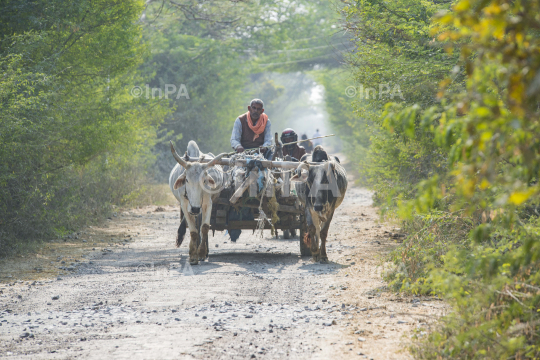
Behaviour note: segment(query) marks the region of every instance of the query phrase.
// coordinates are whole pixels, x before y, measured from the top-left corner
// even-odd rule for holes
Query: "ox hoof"
[[[319,254],[313,254],[312,252],[313,261],[316,262],[320,261],[321,259],[321,255]]]
[[[329,262],[328,259],[328,257],[321,257],[320,262],[325,264]]]
[[[189,261],[190,265],[197,265],[199,261],[196,259],[194,260],[190,259]]]

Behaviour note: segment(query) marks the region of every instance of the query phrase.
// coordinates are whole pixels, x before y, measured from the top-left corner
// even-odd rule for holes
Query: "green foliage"
[[[455,247],[444,256],[444,268],[433,272],[430,279],[436,291],[446,294],[452,300],[453,312],[445,318],[436,331],[423,340],[418,342],[414,348],[417,357],[425,359],[456,358],[492,359],[497,358],[538,358],[540,351],[538,339],[540,319],[539,309],[540,297],[539,277],[537,270],[540,264],[539,249],[540,222],[536,217],[523,226],[518,226],[512,229],[496,224],[491,225],[496,229],[487,243],[476,245],[471,249]]]
[[[444,176],[446,169],[446,154],[435,141],[431,133],[415,129],[427,108],[437,104],[437,86],[454,66],[458,56],[447,54],[441,45],[433,40],[430,32],[433,27],[431,17],[439,10],[448,8],[448,3],[414,0],[404,0],[391,2],[367,1],[348,2],[342,11],[346,29],[354,34],[355,51],[349,55],[347,61],[351,75],[348,83],[342,84],[341,93],[350,95],[356,115],[355,132],[362,134],[363,148],[368,148],[356,162],[364,181],[376,190],[376,203],[381,204],[387,203],[390,209],[404,199],[410,199],[416,196],[416,185],[433,175]],[[345,125],[355,123],[344,117],[336,117],[334,123],[342,136],[350,133]],[[456,90],[462,86],[459,76],[451,89]],[[357,157],[358,150],[353,148],[347,155]],[[350,92],[351,86],[356,91]]]
[[[162,25],[166,28],[162,31],[149,30],[146,34],[152,46],[153,57],[142,67],[154,72],[153,80],[148,83],[148,88],[166,89],[167,83],[179,89],[184,84],[190,99],[178,95],[178,89],[168,100],[173,110],[165,120],[159,131],[162,140],[155,149],[157,154],[158,174],[163,178],[167,177],[175,162],[170,155],[168,140],[174,139],[179,149],[186,149],[189,140],[196,141],[203,152],[221,153],[229,150],[230,146],[229,141],[233,123],[237,116],[248,106],[241,101],[247,76],[240,67],[238,56],[231,48],[230,44],[210,39],[203,39],[193,36],[180,34],[182,25],[173,22]]]
[[[74,6],[70,1],[7,1],[2,4],[0,52],[0,132],[0,252],[7,252],[21,240],[38,239],[55,235],[55,229],[73,229],[105,211],[111,202],[117,201],[131,191],[128,185],[136,180],[128,176],[140,176],[149,157],[148,151],[154,139],[152,128],[165,113],[158,104],[151,111],[146,101],[129,96],[129,85],[139,78],[130,72],[143,61],[147,49],[141,43],[141,27],[135,22],[143,8],[142,2],[124,1],[83,1]]]
[[[298,0],[289,2],[285,7],[282,1],[244,2],[214,1],[201,3],[193,0],[184,0],[180,2],[151,3],[144,11],[144,40],[149,44],[152,56],[141,66],[141,71],[153,78],[148,84],[149,88],[161,89],[164,94],[167,83],[178,87],[184,83],[190,99],[169,97],[168,101],[172,111],[158,130],[159,141],[154,150],[157,156],[155,176],[159,181],[166,179],[175,163],[170,155],[169,140],[173,140],[179,149],[185,149],[190,140],[195,140],[203,152],[221,153],[230,151],[230,137],[235,118],[246,112],[250,100],[256,97],[263,99],[275,131],[280,131],[278,124],[289,123],[294,120],[275,118],[274,114],[282,114],[272,102],[286,91],[269,80],[269,71],[281,72],[296,71],[319,63],[337,65],[327,38],[332,32],[332,20],[337,16],[326,2]]]
[[[418,352],[422,357],[433,358],[433,347],[437,347],[439,353],[449,358],[538,358],[540,354],[538,335],[540,331],[538,312],[539,294],[538,269],[540,257],[539,221],[528,215],[529,209],[535,209],[538,186],[539,156],[536,136],[539,119],[537,86],[535,82],[540,73],[539,3],[534,1],[497,1],[471,2],[463,0],[455,5],[452,13],[439,14],[438,21],[442,33],[438,39],[458,47],[467,77],[467,89],[459,94],[445,94],[444,110],[433,115],[435,126],[431,127],[437,142],[448,150],[449,162],[454,179],[454,207],[465,208],[469,214],[482,213],[482,223],[470,233],[471,250],[456,247],[444,257],[444,266],[431,274],[434,289],[453,297],[456,311]],[[448,84],[448,80],[441,84],[443,88]]]
[[[540,144],[537,138],[539,119],[538,103],[540,99],[538,90],[540,75],[540,38],[538,30],[540,19],[538,14],[539,4],[535,1],[490,1],[473,6],[468,2],[463,1],[456,5],[454,14],[440,15],[439,21],[442,29],[446,23],[460,23],[457,27],[440,34],[440,40],[455,39],[465,42],[459,49],[462,55],[463,66],[467,72],[467,91],[454,96],[447,96],[448,104],[442,113],[435,115],[441,118],[435,132],[439,143],[449,149],[451,163],[458,174],[459,194],[468,200],[476,196],[484,197],[496,188],[496,198],[485,201],[484,206],[520,205],[537,196],[539,189],[537,182],[540,158],[538,151]],[[445,136],[450,129],[455,134],[451,137]],[[470,56],[474,51],[478,56]]]
[[[415,293],[433,293],[433,281],[430,277],[430,271],[440,267],[446,262],[443,261],[450,247],[454,247],[466,249],[470,248],[468,239],[468,235],[474,226],[474,222],[469,217],[463,216],[462,212],[452,213],[433,209],[430,213],[416,214],[403,222],[403,231],[410,234],[398,248],[391,252],[390,259],[397,266],[395,271],[389,273],[386,280],[390,282],[391,287],[399,291],[405,291]]]
[[[540,157],[538,150],[540,55],[540,10],[538,1],[483,0],[459,0],[450,8],[448,3],[405,0],[388,3],[366,0],[348,3],[344,10],[347,27],[355,32],[358,49],[350,58],[352,73],[359,84],[398,81],[402,84],[404,99],[397,101],[383,97],[357,100],[357,109],[373,109],[372,126],[365,129],[371,133],[369,153],[370,163],[364,170],[378,192],[378,202],[402,217],[408,237],[390,256],[397,269],[387,277],[397,290],[442,294],[455,309],[428,338],[420,338],[414,349],[416,357],[433,359],[448,358],[538,358],[540,326],[538,316],[540,243],[538,213]]]
[[[230,150],[229,139],[234,119],[246,110],[247,102],[254,97],[264,97],[269,105],[286,91],[260,73],[295,71],[323,63],[332,66],[339,64],[333,56],[333,46],[326,39],[332,32],[334,12],[324,1],[274,1],[205,1],[188,0],[152,2],[118,0],[108,1],[16,1],[6,0],[0,7],[0,253],[33,239],[41,239],[74,229],[107,213],[111,204],[137,204],[142,199],[157,198],[143,194],[151,177],[163,183],[174,163],[165,142],[175,140],[179,148],[185,148],[189,140],[197,140],[203,151],[216,153]],[[176,90],[165,99],[166,86],[176,86]],[[142,87],[142,96],[134,97],[133,86]]]
[[[331,69],[316,72],[316,80],[325,87],[325,102],[328,115],[329,121],[333,129],[341,138],[344,149],[348,156],[349,160],[360,168],[369,163],[366,158],[368,154],[367,150],[370,144],[370,134],[369,123],[366,114],[359,114],[355,109],[353,99],[347,95],[344,84],[354,83],[343,70],[337,69]],[[366,180],[365,176],[359,180],[365,184]]]

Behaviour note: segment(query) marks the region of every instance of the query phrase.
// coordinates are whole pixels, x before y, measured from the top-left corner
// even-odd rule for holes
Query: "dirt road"
[[[121,212],[101,228],[90,228],[71,239],[49,245],[35,258],[4,262],[0,274],[0,356],[4,358],[45,359],[83,358],[88,359],[244,359],[248,358],[267,359],[404,359],[410,357],[403,346],[409,343],[413,330],[424,331],[444,309],[443,303],[433,299],[399,298],[385,290],[381,277],[378,257],[396,245],[384,232],[393,230],[390,225],[379,225],[369,191],[353,187],[348,191],[345,202],[338,210],[330,229],[328,251],[330,264],[320,264],[299,256],[298,239],[272,239],[268,230],[262,239],[245,230],[236,244],[221,232],[210,238],[210,260],[191,267],[187,262],[187,244],[176,250],[174,244],[179,215],[177,207],[166,207],[156,212],[156,206]]]

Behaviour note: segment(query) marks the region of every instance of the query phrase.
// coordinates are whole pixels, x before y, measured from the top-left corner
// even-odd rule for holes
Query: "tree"
[[[165,113],[159,104],[150,104],[143,99],[134,99],[128,91],[140,77],[130,72],[140,64],[146,54],[146,48],[141,43],[141,26],[136,22],[144,5],[139,1],[84,1],[74,4],[68,1],[4,1],[0,13],[1,32],[0,51],[0,67],[4,76],[0,78],[0,185],[0,232],[3,238],[28,239],[49,236],[86,221],[85,215],[106,208],[113,198],[121,198],[130,188],[117,191],[122,180],[115,183],[112,179],[142,159],[139,154],[144,154],[152,143],[152,133],[148,131]],[[115,188],[100,188],[99,184]]]

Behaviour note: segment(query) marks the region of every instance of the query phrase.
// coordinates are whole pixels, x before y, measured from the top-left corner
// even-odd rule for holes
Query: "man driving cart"
[[[264,111],[264,104],[262,100],[258,99],[253,99],[248,107],[248,112],[238,116],[234,124],[230,142],[232,147],[237,153],[241,153],[248,149],[260,148],[262,153],[266,159],[271,159],[273,154],[271,148],[272,142],[271,123]]]
[[[253,99],[248,107],[248,112],[238,116],[234,124],[230,140],[231,146],[237,153],[241,153],[248,149],[254,149],[259,148],[265,159],[272,159],[273,154],[272,147],[272,140],[271,123],[264,111],[264,104],[262,100],[258,99]],[[253,220],[254,218],[250,209],[246,207],[242,207],[238,211],[231,207],[229,211],[229,220]],[[230,229],[229,234],[232,242],[236,242],[241,233],[241,229]]]

